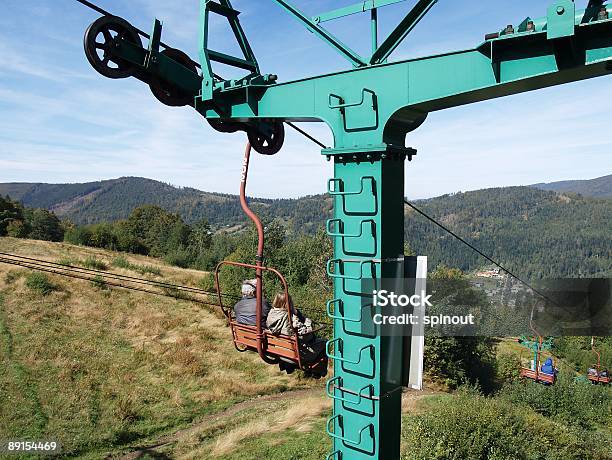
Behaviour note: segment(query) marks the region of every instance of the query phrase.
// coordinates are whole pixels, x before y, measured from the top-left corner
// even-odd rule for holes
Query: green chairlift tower
[[[326,228],[334,242],[334,255],[327,268],[334,282],[334,298],[328,302],[328,313],[334,323],[334,338],[328,342],[328,354],[334,363],[334,375],[326,388],[335,408],[327,426],[334,445],[328,459],[399,459],[401,410],[402,367],[406,365],[402,340],[367,333],[364,323],[371,319],[361,287],[361,279],[403,277],[404,205],[404,163],[417,152],[406,145],[406,135],[421,126],[430,112],[609,74],[612,70],[612,9],[601,0],[592,0],[580,11],[572,0],[554,0],[542,18],[527,18],[516,27],[508,26],[486,37],[483,43],[471,49],[394,62],[388,58],[438,0],[414,0],[397,27],[382,40],[378,38],[377,9],[404,0],[367,0],[330,12],[309,16],[286,0],[271,0],[348,61],[347,70],[281,83],[274,74],[263,74],[240,23],[239,14],[228,0],[200,0],[199,63],[161,42],[162,24],[156,19],[150,35],[136,29],[126,21],[106,13],[89,27],[84,38],[87,58],[97,71],[110,78],[134,77],[146,83],[161,102],[173,106],[189,105],[206,118],[213,128],[222,132],[245,131],[253,148],[261,154],[275,154],[283,146],[285,122],[325,122],[333,132],[333,147],[323,149],[321,153],[334,163],[334,177],[329,180],[328,192],[334,199],[334,215]],[[358,13],[371,15],[372,55],[360,56],[323,27],[327,21]],[[227,18],[242,53],[234,57],[209,48],[209,19],[212,14]],[[215,72],[215,62],[244,70],[242,79],[225,79]],[[141,36],[149,37],[148,46],[142,44]]]

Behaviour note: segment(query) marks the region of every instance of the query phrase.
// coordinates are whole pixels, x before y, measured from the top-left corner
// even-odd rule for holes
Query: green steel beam
[[[585,11],[558,15],[556,9],[568,0],[556,0],[550,11],[554,14],[558,29],[569,35],[549,40],[548,27],[551,17],[535,19],[535,32],[517,32],[486,41],[474,49],[390,63],[379,64],[283,83],[266,82],[249,78],[237,81],[206,84],[211,57],[205,40],[202,45],[204,54],[202,91],[195,108],[206,118],[230,118],[240,121],[256,119],[277,119],[289,121],[325,121],[332,129],[336,148],[346,151],[359,146],[384,149],[403,148],[406,134],[420,125],[429,112],[609,74],[612,68],[612,20],[593,20],[584,24]],[[114,50],[121,58],[139,65],[146,61],[146,49],[137,50],[128,43]],[[247,67],[247,62],[235,60],[232,64]],[[192,85],[176,80],[177,85],[184,87]],[[202,29],[203,36],[207,32],[206,25]]]
[[[401,401],[403,337],[388,337],[372,334],[371,297],[364,297],[362,279],[403,278],[404,198],[404,157],[382,159],[383,152],[372,152],[372,161],[347,160],[336,157],[334,161],[334,178],[329,181],[328,190],[334,201],[334,218],[337,229],[326,228],[334,243],[334,259],[328,263],[328,273],[334,281],[334,298],[329,303],[328,314],[334,321],[334,339],[328,346],[328,354],[334,365],[334,377],[328,382],[327,393],[333,400],[334,412],[328,423],[328,431],[333,441],[333,453],[329,458],[335,460],[400,459]],[[370,224],[364,227],[364,220]]]
[[[374,64],[386,61],[389,56],[401,43],[414,28],[436,3],[439,0],[420,0],[413,8],[373,54],[369,63]]]
[[[329,21],[379,8],[399,3],[406,1],[407,0],[366,0],[355,4],[333,10],[316,16],[312,18],[312,21],[316,23],[320,23]]]
[[[612,57],[612,20],[577,25],[574,36],[561,40],[548,40],[546,32],[520,33],[485,42],[475,49],[367,67],[263,87],[249,88],[257,98],[248,96],[248,90],[215,92],[215,103],[223,107],[229,116],[236,119],[273,118],[294,121],[325,121],[333,131],[336,148],[349,148],[359,145],[403,145],[406,133],[418,126],[427,113],[467,104],[609,74]],[[217,117],[215,110],[206,104],[198,104],[197,109],[206,117]]]
[[[309,31],[316,35],[329,45],[333,47],[337,51],[348,60],[356,67],[364,66],[368,64],[364,59],[339,40],[332,34],[312,20],[287,0],[272,0],[284,8],[288,12],[301,22]]]
[[[251,61],[243,59],[228,55],[227,54],[211,50],[208,50],[208,55],[211,61],[216,62],[250,71],[251,72],[257,72],[258,70],[257,64]]]

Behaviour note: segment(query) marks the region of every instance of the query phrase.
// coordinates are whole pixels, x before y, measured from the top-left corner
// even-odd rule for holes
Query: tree
[[[8,196],[4,197],[0,196],[0,236],[4,236],[7,235],[7,230],[9,225],[14,222],[22,222],[21,228],[23,228],[23,223],[24,219],[22,206],[18,203],[11,200]],[[14,232],[16,227],[12,228]]]
[[[29,228],[28,237],[32,239],[51,241],[62,241],[64,237],[64,230],[60,221],[55,214],[44,209],[27,209],[24,214],[27,224]]]
[[[189,238],[189,245],[195,253],[197,257],[201,256],[206,251],[210,250],[212,243],[212,233],[210,225],[206,219],[202,219],[191,226],[191,232]]]

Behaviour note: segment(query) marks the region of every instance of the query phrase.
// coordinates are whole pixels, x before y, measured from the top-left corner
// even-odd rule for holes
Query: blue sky
[[[141,176],[209,191],[237,193],[244,134],[223,135],[215,132],[190,108],[168,108],[155,100],[147,87],[135,79],[109,80],[93,71],[83,55],[82,39],[85,29],[98,15],[71,0],[4,0],[0,27],[0,182],[80,182],[124,176]],[[406,168],[406,195],[413,199],[489,187],[596,177],[612,173],[612,139],[609,135],[609,102],[612,97],[612,78],[601,78],[430,114],[425,124],[407,139],[420,153]],[[264,72],[278,74],[283,81],[344,69],[349,64],[299,25],[270,0],[234,0],[234,7],[242,11],[242,22]],[[485,34],[526,18],[544,16],[549,1],[473,0],[457,1],[441,0],[392,57],[398,59],[478,46]],[[255,157],[249,184],[249,194],[268,197],[294,197],[322,192],[333,170],[321,156],[317,147],[290,131],[283,152],[273,157]],[[103,7],[148,31],[155,16],[164,21],[164,41],[197,57],[198,0],[96,0]],[[366,14],[330,23],[330,29],[358,51],[368,54],[369,32]],[[295,4],[312,15],[356,1],[294,0]],[[414,0],[381,10],[382,34],[396,24]],[[221,49],[231,40],[224,23],[213,26],[214,47]],[[304,127],[329,144],[331,136],[324,124],[309,124]],[[577,0],[580,8],[587,0]]]

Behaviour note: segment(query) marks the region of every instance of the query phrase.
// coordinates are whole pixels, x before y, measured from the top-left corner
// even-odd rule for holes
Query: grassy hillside
[[[544,183],[534,184],[533,187],[548,191],[577,193],[585,196],[599,198],[612,198],[612,174],[605,176],[589,180],[572,180],[548,183]]]
[[[228,331],[218,313],[187,301],[110,288],[94,283],[49,275],[44,282],[27,270],[0,264],[0,438],[56,438],[62,442],[68,457],[85,459],[116,458],[127,459],[146,458],[253,460],[322,459],[330,452],[330,443],[324,425],[330,414],[330,402],[324,395],[323,383],[303,380],[299,374],[289,376],[261,363],[255,354],[235,352]],[[513,459],[517,458],[566,459],[611,459],[612,390],[573,382],[574,374],[563,366],[563,380],[554,388],[511,382],[497,394],[485,397],[473,388],[463,388],[453,394],[430,389],[422,393],[408,392],[403,395],[402,459]],[[68,245],[0,237],[0,251],[57,261],[106,265],[118,273],[133,276],[146,276],[179,284],[196,285],[204,273],[170,267],[154,259]],[[498,348],[506,354],[517,358],[519,350],[514,342],[504,341]],[[516,375],[517,367],[510,364],[510,380]]]
[[[49,275],[51,290],[41,289],[41,283],[32,278],[28,271],[0,263],[0,439],[33,438],[58,438],[72,457],[100,459],[108,452],[119,452],[184,428],[243,401],[259,396],[320,386],[297,376],[281,374],[276,367],[262,365],[256,354],[236,352],[230,339],[230,334],[219,314],[190,302],[113,288],[107,289],[88,282]],[[94,258],[110,267],[117,254],[62,244],[0,238],[0,251],[55,261]],[[161,276],[147,275],[177,283],[195,285],[202,276],[201,272],[171,268],[153,259],[129,256],[128,260],[135,266],[157,267]],[[141,276],[132,270],[114,269],[131,276]],[[318,404],[317,414],[328,407]],[[321,387],[314,394],[323,396]]]

